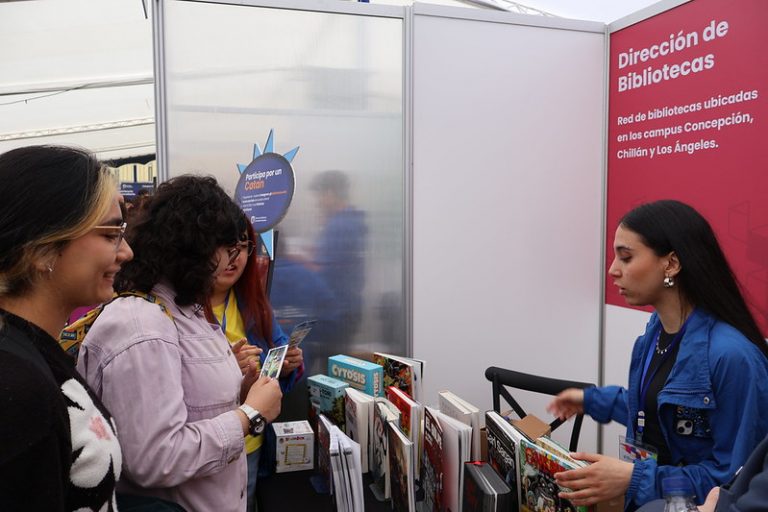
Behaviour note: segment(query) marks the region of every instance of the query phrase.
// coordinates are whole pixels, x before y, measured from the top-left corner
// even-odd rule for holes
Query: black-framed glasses
[[[255,247],[255,243],[250,240],[246,240],[248,241],[239,242],[234,246],[227,250],[228,258],[228,265],[233,263],[237,258],[241,252],[246,251],[246,253],[249,257],[253,252]]]
[[[119,250],[119,248],[124,238],[127,226],[127,222],[123,222],[122,224],[118,225],[106,225],[94,226],[93,229],[111,230],[116,232],[115,235],[115,251]]]
[[[248,241],[242,241],[237,244],[241,251],[246,251],[247,255],[249,256],[254,252],[256,244],[251,240],[246,240]]]

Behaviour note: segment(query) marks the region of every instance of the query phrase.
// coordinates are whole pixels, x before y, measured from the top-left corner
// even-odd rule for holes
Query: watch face
[[[265,428],[266,423],[263,417],[259,413],[251,422],[251,435],[257,435],[262,434]]]

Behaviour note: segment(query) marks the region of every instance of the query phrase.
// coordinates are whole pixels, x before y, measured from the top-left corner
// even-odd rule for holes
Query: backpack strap
[[[158,305],[166,316],[175,323],[173,316],[167,306],[158,296],[140,291],[129,290],[114,295],[112,299],[92,309],[76,321],[64,327],[60,334],[59,344],[63,350],[77,360],[80,347],[92,325],[108,304],[121,297],[140,297],[147,301]]]

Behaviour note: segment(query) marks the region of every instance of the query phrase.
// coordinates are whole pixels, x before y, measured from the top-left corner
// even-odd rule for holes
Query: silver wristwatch
[[[243,404],[238,407],[246,416],[249,421],[249,427],[248,431],[250,435],[255,436],[262,434],[264,432],[266,425],[266,420],[259,411],[246,404]]]

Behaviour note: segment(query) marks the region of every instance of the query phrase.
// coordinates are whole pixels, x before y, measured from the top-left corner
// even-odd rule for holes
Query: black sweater
[[[115,484],[120,472],[121,457],[113,423],[108,413],[75,370],[73,360],[59,348],[57,341],[35,325],[0,309],[0,511],[33,511],[114,510]]]

